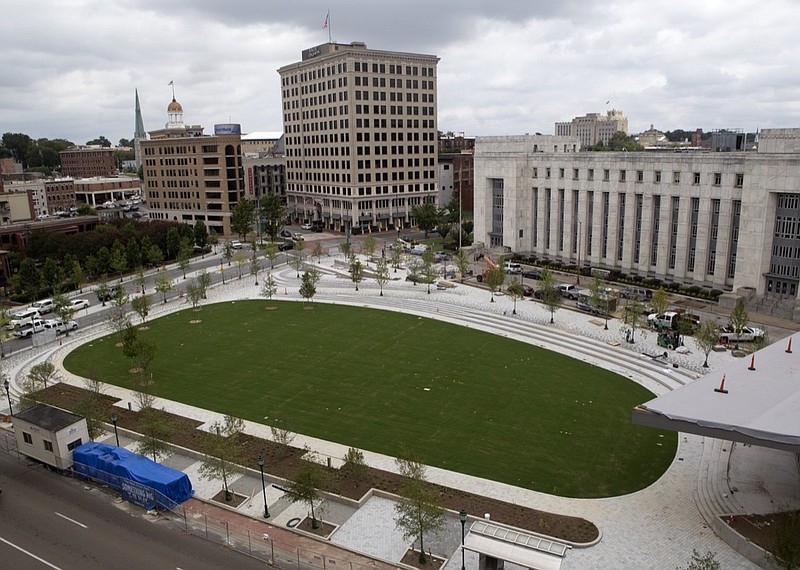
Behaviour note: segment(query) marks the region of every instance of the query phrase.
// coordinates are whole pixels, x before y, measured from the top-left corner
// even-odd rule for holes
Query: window
[[[626,170],[620,170],[619,175],[619,181],[621,182],[625,182],[626,180]]]
[[[532,173],[532,177],[534,178],[538,178],[538,167],[534,167]]]
[[[735,187],[740,188],[744,187],[743,186],[744,180],[744,176],[742,173],[738,173],[737,172],[736,177]]]
[[[644,176],[644,174],[642,170],[638,170],[640,171],[637,171],[637,182],[639,182],[639,183],[643,182]]]
[[[573,180],[578,180],[579,178],[579,170],[578,168],[574,168],[573,171]]]
[[[610,179],[610,170],[606,169],[604,169],[603,180],[605,181],[609,181]]]
[[[559,168],[559,178],[562,179],[565,177],[565,169],[563,168]]]
[[[46,440],[44,441],[43,442],[45,451],[47,451],[51,453],[53,452],[53,447],[52,442]]]
[[[79,446],[82,445],[82,439],[80,438],[76,440],[67,444],[67,448],[70,452]]]
[[[716,186],[720,186],[722,182],[722,174],[718,172],[714,174],[714,185]]]
[[[593,181],[594,179],[594,169],[588,169],[587,175],[588,179],[588,180]]]
[[[551,176],[551,168],[549,167],[546,168],[545,176],[548,180]]]
[[[654,174],[654,182],[656,183],[660,183],[662,178],[662,174],[661,171],[655,171]]]
[[[695,185],[699,185],[700,183],[700,173],[698,172],[694,172],[693,183]]]
[[[673,174],[673,183],[678,184],[680,183],[680,171],[674,171]]]
[[[32,445],[33,443],[31,434],[26,432],[23,432],[23,439],[26,444]]]

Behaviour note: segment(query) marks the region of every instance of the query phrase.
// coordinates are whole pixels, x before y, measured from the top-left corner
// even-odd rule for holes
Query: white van
[[[52,311],[55,305],[53,299],[48,298],[34,303],[31,305],[31,309],[37,309],[38,313],[42,315],[48,313]]]
[[[578,298],[578,288],[573,284],[560,284],[555,287],[562,297],[574,300]]]

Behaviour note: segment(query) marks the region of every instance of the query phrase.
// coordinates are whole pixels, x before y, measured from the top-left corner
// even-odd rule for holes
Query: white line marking
[[[1,537],[0,536],[0,541],[1,541],[18,550],[25,554],[55,570],[63,570],[59,567],[54,565],[13,543]]]
[[[58,512],[54,512],[56,515],[85,529],[89,528],[85,525],[77,521]]]

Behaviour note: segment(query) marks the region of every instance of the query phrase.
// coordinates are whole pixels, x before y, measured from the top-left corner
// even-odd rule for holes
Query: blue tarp
[[[122,493],[125,499],[146,508],[153,508],[159,506],[170,508],[191,498],[193,492],[190,480],[186,474],[180,471],[163,466],[143,456],[115,446],[91,441],[78,447],[73,452],[74,465],[73,469],[78,473],[107,483]]]

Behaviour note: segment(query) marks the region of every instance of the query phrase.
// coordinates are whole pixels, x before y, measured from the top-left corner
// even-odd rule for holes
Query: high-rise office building
[[[287,202],[290,216],[299,221],[320,221],[326,228],[342,231],[380,231],[414,225],[412,207],[428,201],[435,201],[437,190],[437,56],[374,50],[359,41],[348,44],[327,43],[303,51],[301,61],[280,68],[285,143]]]

